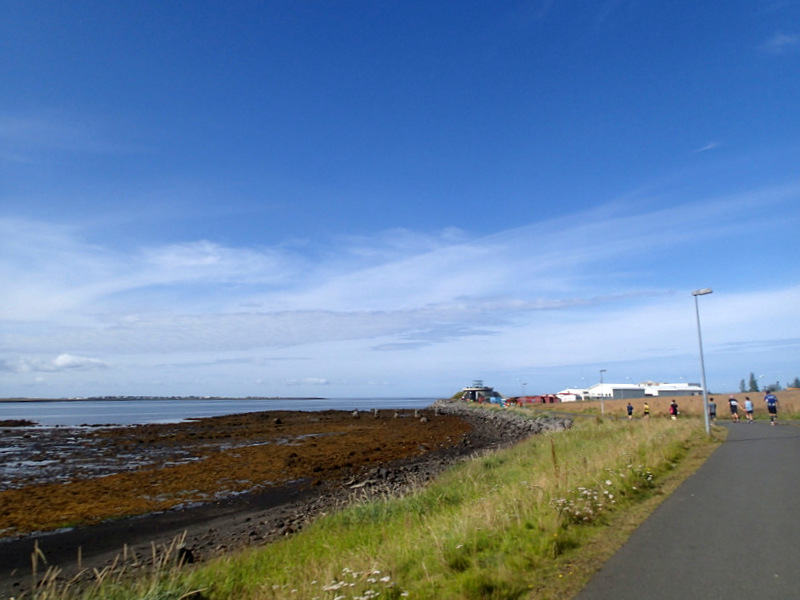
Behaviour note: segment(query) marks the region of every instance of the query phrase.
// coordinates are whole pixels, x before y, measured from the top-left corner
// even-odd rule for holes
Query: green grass
[[[203,590],[195,599],[308,599],[331,600],[379,598],[473,599],[566,598],[580,587],[603,558],[609,555],[633,526],[625,519],[648,512],[689,452],[712,449],[698,420],[634,422],[582,418],[570,431],[536,436],[512,448],[476,458],[453,468],[431,485],[401,499],[388,499],[356,505],[321,518],[298,535],[258,549],[250,549],[182,572],[167,570],[159,580],[142,581],[132,588],[114,582],[93,588],[85,598],[133,598],[172,599]]]

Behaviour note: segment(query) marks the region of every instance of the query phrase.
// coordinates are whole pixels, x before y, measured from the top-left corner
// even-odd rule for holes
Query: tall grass
[[[400,499],[367,502],[330,514],[292,538],[225,557],[182,573],[173,572],[158,585],[148,585],[146,596],[133,590],[128,597],[166,598],[191,597],[207,599],[316,599],[320,600],[426,598],[509,599],[533,597],[570,573],[581,552],[597,541],[615,516],[656,492],[662,476],[679,462],[692,444],[707,444],[698,420],[634,422],[593,419],[580,422],[570,431],[537,436],[508,449],[463,462],[430,485]],[[109,587],[107,597],[96,588],[90,598],[123,598]]]
[[[48,564],[37,543],[31,557],[32,564],[33,590],[31,596],[36,600],[66,600],[72,598],[112,600],[179,600],[202,597],[202,590],[187,590],[180,578],[183,560],[184,535],[175,538],[168,544],[152,545],[149,561],[143,562],[141,556],[128,556],[127,549],[109,565],[100,569],[81,569],[80,550],[78,559],[79,567],[78,573],[68,580],[64,581],[61,570]],[[45,570],[39,578],[39,567]]]
[[[450,598],[521,598],[558,572],[559,559],[597,533],[612,512],[651,492],[659,475],[674,466],[698,432],[697,422],[614,423],[603,421],[580,424],[571,431],[534,438],[513,448],[463,464],[427,488],[405,498],[355,506],[324,519],[302,535],[269,547],[224,559],[194,572],[189,580],[197,587],[208,587],[209,598],[359,598],[381,593],[381,597]]]
[[[523,410],[530,412],[564,412],[587,415],[600,415],[602,410],[607,417],[626,418],[626,408],[629,401],[634,408],[634,415],[637,419],[642,415],[644,402],[648,403],[653,418],[668,418],[668,406],[673,399],[677,402],[682,416],[703,417],[703,396],[660,396],[653,398],[618,399],[606,399],[602,403],[598,400],[548,404],[528,405]],[[733,394],[729,392],[709,394],[715,399],[717,405],[718,419],[729,420],[730,416],[727,399],[731,395],[737,398],[742,416],[745,397],[749,397],[754,403],[754,415],[757,420],[768,420],[769,416],[763,398],[764,394],[760,392],[737,392]],[[779,420],[800,420],[800,390],[791,389],[776,392],[779,402]]]

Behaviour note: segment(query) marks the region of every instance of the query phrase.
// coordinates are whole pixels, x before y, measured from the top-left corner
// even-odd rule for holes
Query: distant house
[[[556,395],[560,400],[562,402],[567,402],[582,401],[588,399],[589,390],[585,389],[573,388],[569,388],[557,393]]]

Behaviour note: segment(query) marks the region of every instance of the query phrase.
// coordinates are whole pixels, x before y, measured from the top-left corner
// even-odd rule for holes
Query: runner
[[[673,399],[669,407],[669,413],[671,416],[672,420],[676,420],[679,413],[678,406],[677,402]]]
[[[764,397],[770,416],[771,425],[775,426],[777,419],[777,409],[778,399],[773,393],[769,392]]]
[[[738,423],[740,419],[738,412],[738,402],[732,394],[728,400],[733,422]]]
[[[745,408],[747,420],[748,424],[753,422],[753,409],[754,411],[753,403],[749,397],[745,397]]]
[[[717,406],[715,402],[713,397],[710,397],[708,403],[708,409],[710,422],[713,424],[715,423],[717,415]]]

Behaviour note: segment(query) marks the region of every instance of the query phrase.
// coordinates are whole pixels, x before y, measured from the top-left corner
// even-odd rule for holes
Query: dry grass
[[[184,536],[178,536],[169,543],[157,546],[152,543],[150,562],[140,562],[135,555],[131,561],[126,548],[124,553],[116,557],[112,563],[100,569],[82,569],[69,580],[63,580],[61,570],[57,567],[49,566],[37,543],[31,556],[34,583],[30,597],[34,600],[69,600],[75,598],[86,600],[168,600],[180,600],[192,598],[202,598],[202,590],[190,590],[180,589],[176,591],[174,587],[184,565],[184,556],[181,550],[184,546]],[[23,594],[18,600],[25,600],[29,597]],[[40,566],[44,570],[40,577],[39,572]]]
[[[463,464],[420,493],[399,500],[354,507],[323,520],[299,536],[257,551],[253,550],[211,563],[192,573],[188,588],[206,588],[209,599],[264,598],[279,600],[294,598],[368,598],[380,591],[381,597],[454,598],[565,598],[580,587],[599,564],[598,557],[607,557],[623,540],[616,535],[610,544],[608,526],[618,514],[636,513],[641,520],[646,514],[635,509],[643,501],[652,510],[650,499],[663,493],[664,485],[693,448],[713,449],[694,420],[685,419],[676,424],[663,419],[632,425],[608,420],[580,422],[573,431],[540,436],[509,449]],[[362,580],[355,588],[338,587],[351,584],[342,573],[381,573],[392,585],[391,589],[370,587]],[[625,530],[629,533],[636,523],[626,520]],[[583,500],[589,492],[593,500]]]
[[[634,406],[634,417],[642,417],[644,402],[649,403],[652,417],[668,417],[668,407],[674,398],[679,406],[680,414],[685,416],[702,417],[702,396],[672,396],[668,397],[605,400],[602,402],[605,415],[623,418],[627,416],[626,408],[629,401]],[[568,412],[586,414],[600,414],[601,401],[587,401],[540,405],[534,405],[534,410]],[[779,400],[779,418],[800,419],[800,390],[789,390],[776,393]],[[764,393],[733,393],[740,405],[740,414],[743,418],[743,405],[745,397],[749,396],[754,403],[754,412],[755,418],[767,419],[768,415],[763,399]],[[732,393],[709,394],[716,400],[718,419],[725,419],[729,417],[729,413],[727,400]]]

